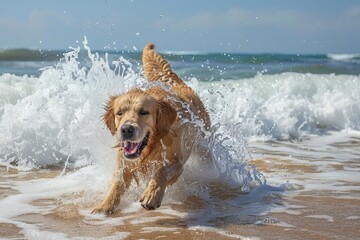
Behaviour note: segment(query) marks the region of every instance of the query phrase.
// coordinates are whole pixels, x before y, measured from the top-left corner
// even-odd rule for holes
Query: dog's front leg
[[[182,165],[179,163],[175,164],[168,166],[163,166],[157,169],[153,177],[149,182],[147,187],[144,192],[140,200],[142,207],[148,210],[153,210],[160,207],[164,194],[166,187],[174,183],[180,175],[182,170]]]
[[[164,195],[165,189],[167,184],[166,177],[165,167],[160,167],[162,168],[157,169],[153,177],[149,182],[147,187],[144,192],[140,200],[142,207],[143,207],[148,210],[153,210],[159,207],[160,207],[162,199]]]
[[[118,205],[120,201],[120,197],[125,190],[125,184],[123,180],[118,177],[120,176],[115,176],[113,180],[108,194],[101,204],[93,209],[90,213],[100,213],[111,214],[116,206]]]

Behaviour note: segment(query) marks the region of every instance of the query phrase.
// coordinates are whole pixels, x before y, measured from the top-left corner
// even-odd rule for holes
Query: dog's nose
[[[135,127],[131,125],[123,125],[121,128],[121,135],[126,139],[130,139],[132,136],[133,138],[133,136],[135,132]]]

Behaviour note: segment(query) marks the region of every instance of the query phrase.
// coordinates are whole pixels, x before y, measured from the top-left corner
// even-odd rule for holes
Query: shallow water
[[[360,209],[360,180],[359,176],[360,162],[360,134],[356,132],[349,133],[334,133],[330,136],[315,137],[301,142],[252,142],[248,147],[251,151],[254,160],[250,161],[266,176],[267,184],[259,186],[249,193],[242,193],[239,189],[227,188],[215,183],[199,184],[197,192],[188,184],[184,178],[168,189],[162,206],[154,211],[147,211],[141,208],[138,202],[138,191],[131,192],[113,215],[109,216],[89,214],[91,207],[100,200],[106,190],[106,184],[102,184],[104,193],[95,195],[89,186],[93,184],[98,185],[93,177],[95,166],[90,166],[61,176],[61,170],[40,170],[27,172],[7,171],[2,167],[0,209],[2,237],[6,238],[49,239],[73,239],[87,237],[118,239],[124,238],[139,239],[167,238],[178,239],[188,238],[211,239],[215,238],[228,239],[234,238],[269,239],[351,239],[359,237]]]
[[[55,64],[49,63],[38,76],[4,74],[0,78],[0,238],[9,239],[154,239],[158,238],[189,239],[355,239],[360,237],[360,80],[358,75],[350,75],[295,73],[257,74],[250,78],[207,82],[190,77],[188,83],[199,95],[208,109],[214,126],[207,134],[206,144],[214,154],[215,161],[212,167],[206,169],[196,157],[190,158],[179,181],[167,189],[162,206],[153,212],[142,209],[138,201],[143,187],[134,186],[127,192],[113,215],[89,214],[92,207],[100,202],[107,192],[115,164],[114,139],[100,120],[104,105],[109,95],[123,93],[134,86],[149,87],[142,75],[138,65],[122,57],[113,62],[92,53],[85,43],[84,48],[88,53],[86,63],[79,61],[79,48],[66,54],[65,58]],[[175,64],[180,73],[190,71],[185,63],[180,61]],[[211,54],[205,59],[211,66]],[[227,66],[232,69],[234,63],[230,61]]]

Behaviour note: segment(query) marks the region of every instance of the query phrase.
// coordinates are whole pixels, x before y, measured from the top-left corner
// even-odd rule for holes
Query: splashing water
[[[110,147],[115,146],[115,141],[100,119],[104,112],[103,107],[110,95],[123,93],[134,87],[147,88],[152,86],[143,76],[139,61],[140,53],[133,53],[124,57],[119,54],[92,53],[85,38],[83,48],[73,48],[55,65],[42,68],[38,76],[4,74],[0,76],[0,189],[0,237],[35,239],[48,238],[75,239],[79,237],[142,238],[154,238],[158,236],[192,238],[196,235],[205,238],[236,238],[245,239],[242,234],[267,238],[270,230],[274,238],[332,238],[354,238],[358,216],[354,214],[358,208],[358,191],[360,110],[359,106],[360,76],[354,75],[280,73],[249,75],[221,81],[198,81],[193,67],[200,63],[190,60],[201,56],[189,56],[188,60],[174,55],[171,64],[183,77],[183,70],[191,72],[187,84],[196,91],[209,111],[213,126],[204,139],[198,139],[198,145],[207,147],[213,157],[211,164],[206,165],[201,157],[190,156],[178,181],[167,189],[161,208],[152,212],[142,211],[138,200],[145,186],[131,186],[121,200],[120,209],[113,216],[92,215],[88,212],[95,205],[101,202],[108,189],[115,166],[116,151]],[[214,72],[204,68],[199,74],[208,80]],[[251,160],[266,176],[266,180],[259,171],[247,162]],[[232,70],[242,72],[244,66],[242,62]],[[222,76],[232,76],[231,71],[224,71]],[[181,67],[184,62],[192,66],[188,69]],[[19,228],[19,236],[11,236]],[[341,61],[342,66],[347,69],[346,61]],[[350,64],[356,63],[357,59],[351,59]],[[212,59],[207,54],[202,59]],[[12,171],[12,168],[28,171]],[[257,150],[249,151],[248,146]],[[344,232],[344,225],[349,231]]]
[[[110,64],[106,53],[103,57],[96,53],[92,53],[85,38],[83,43],[88,56],[87,61],[79,61],[80,46],[64,54],[64,58],[59,61],[56,66],[43,68],[40,77],[26,76],[16,76],[8,74],[1,76],[1,92],[9,92],[5,95],[1,96],[2,106],[0,110],[1,115],[0,154],[2,164],[24,170],[52,167],[63,168],[63,173],[70,169],[75,169],[90,165],[97,165],[111,175],[114,168],[114,161],[108,161],[115,158],[115,153],[111,148],[114,144],[114,140],[111,135],[100,120],[103,113],[103,105],[111,95],[123,93],[134,87],[146,88],[150,86],[141,74],[141,69],[132,64],[121,56]],[[240,135],[236,136],[232,133],[226,133],[219,122],[214,127],[206,143],[213,153],[217,170],[222,179],[229,183],[235,183],[243,187],[243,191],[249,191],[250,185],[256,182],[261,185],[264,181],[260,175],[252,166],[247,165],[245,154],[245,141]],[[238,127],[235,123],[233,130]]]

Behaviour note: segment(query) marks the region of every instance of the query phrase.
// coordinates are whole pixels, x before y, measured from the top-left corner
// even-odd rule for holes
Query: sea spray
[[[101,121],[101,117],[104,112],[104,105],[110,96],[123,93],[134,87],[147,88],[151,86],[142,75],[142,70],[121,56],[110,63],[107,54],[103,57],[96,53],[92,53],[85,38],[83,47],[87,53],[87,61],[79,61],[80,47],[72,48],[56,65],[43,68],[39,77],[19,76],[6,74],[1,76],[2,84],[2,88],[12,88],[12,99],[3,98],[4,103],[0,124],[1,132],[0,149],[1,163],[7,166],[15,167],[21,170],[27,170],[52,166],[63,169],[62,173],[90,165],[96,165],[110,176],[115,168],[116,151],[111,147],[116,144],[114,139]],[[241,127],[235,122],[222,124],[214,120],[214,126],[205,143],[215,158],[213,164],[218,172],[219,179],[232,185],[236,184],[245,191],[249,191],[253,183],[261,184],[265,181],[256,170],[247,163],[247,158],[244,152],[245,141],[241,134]],[[205,98],[205,105],[209,104],[208,86],[196,85],[198,81],[194,79],[191,83],[198,92],[201,98]],[[234,132],[230,135],[224,130],[229,127]]]
[[[143,77],[141,68],[122,56],[110,62],[107,53],[103,56],[92,53],[85,38],[84,47],[87,54],[85,60],[79,61],[80,47],[71,49],[56,65],[43,68],[40,76],[18,76],[7,74],[0,76],[1,100],[0,111],[0,160],[2,165],[15,167],[21,170],[27,170],[52,166],[63,169],[63,175],[69,170],[95,165],[107,176],[111,176],[115,167],[116,150],[110,148],[116,144],[114,139],[101,121],[101,116],[104,112],[103,108],[109,96],[123,93],[134,87],[147,88],[152,86]],[[254,78],[205,82],[194,78],[187,82],[198,94],[209,111],[213,126],[203,143],[212,151],[213,163],[212,170],[196,178],[196,172],[190,170],[203,168],[198,159],[190,158],[180,181],[193,182],[195,193],[199,188],[205,188],[210,179],[216,179],[230,186],[239,186],[245,193],[257,185],[265,183],[265,178],[252,166],[247,162],[251,157],[247,148],[247,142],[252,140],[301,139],[313,134],[321,135],[331,130],[359,130],[360,121],[359,98],[360,85],[359,76],[349,75],[324,75],[289,73],[271,75],[258,74]],[[103,177],[97,172],[97,181],[104,181]]]
[[[269,231],[277,238],[307,236],[330,238],[354,238],[356,231],[343,231],[343,224],[355,230],[358,217],[353,215],[358,207],[359,133],[359,75],[352,75],[283,73],[279,74],[258,74],[245,79],[224,69],[222,76],[226,81],[211,75],[217,70],[208,71],[206,66],[197,74],[193,67],[176,73],[187,80],[181,72],[194,72],[193,78],[187,82],[199,95],[209,111],[213,126],[202,143],[209,147],[214,157],[212,164],[204,165],[202,159],[191,155],[178,181],[168,188],[161,207],[155,211],[144,211],[138,201],[142,191],[141,187],[134,186],[122,197],[120,205],[112,215],[90,214],[91,208],[101,202],[107,193],[115,166],[116,150],[111,148],[116,142],[99,118],[105,112],[102,108],[110,95],[122,93],[135,86],[143,88],[149,87],[141,72],[139,53],[135,61],[127,56],[94,54],[88,49],[74,48],[69,53],[69,57],[42,69],[42,73],[34,76],[5,74],[0,76],[0,164],[20,169],[32,169],[36,171],[7,171],[1,166],[0,222],[7,228],[2,233],[4,237],[31,238],[37,239],[48,238],[142,238],[148,234],[174,238],[184,236],[199,236],[203,238],[226,237],[242,238],[243,233],[267,239]],[[317,216],[327,216],[335,221],[329,229],[327,222],[310,216],[309,212],[320,212]],[[258,168],[266,175],[267,185],[261,174],[246,161],[253,157]],[[351,68],[358,59],[352,59],[349,64],[341,60],[341,67]],[[305,71],[314,59],[305,57],[302,65]],[[243,71],[248,65],[234,65],[229,62],[234,71]],[[214,65],[213,59],[219,55],[203,54],[210,64]],[[275,66],[293,64],[293,61],[277,60]],[[189,60],[180,59],[178,63],[192,65],[192,55]],[[318,57],[314,63],[323,62],[323,57]],[[42,163],[38,161],[40,154],[44,154]],[[83,60],[80,52],[87,52]],[[61,169],[47,168],[51,165]],[[253,189],[253,183],[260,186]],[[264,231],[258,231],[261,224]],[[252,60],[251,65],[259,64]]]
[[[109,95],[122,92],[127,89],[124,85],[124,77],[111,70],[107,61],[89,52],[89,57],[91,61],[91,66],[87,68],[77,61],[80,48],[77,48],[65,54],[63,59],[54,67],[43,68],[41,74],[38,78],[25,76],[20,77],[6,74],[0,78],[11,79],[5,82],[1,81],[3,89],[12,88],[12,96],[6,96],[2,99],[4,102],[0,125],[2,130],[1,135],[0,154],[4,163],[23,168],[32,168],[45,167],[51,165],[57,166],[62,165],[66,162],[66,166],[79,167],[94,163],[98,160],[103,159],[107,151],[104,142],[108,141],[108,146],[114,144],[100,120],[103,110],[103,105]],[[98,145],[103,145],[105,148],[93,148]],[[123,63],[122,68],[129,67]],[[131,72],[126,77],[131,78]]]
[[[360,130],[360,77],[351,75],[324,75],[289,73],[281,73],[283,74],[267,75],[259,74],[253,78],[244,80],[231,80],[206,83],[201,82],[198,90],[208,106],[213,122],[223,124],[229,127],[233,124],[240,123],[242,127],[238,129],[247,140],[256,139],[301,139],[312,134],[321,135],[329,131]]]

